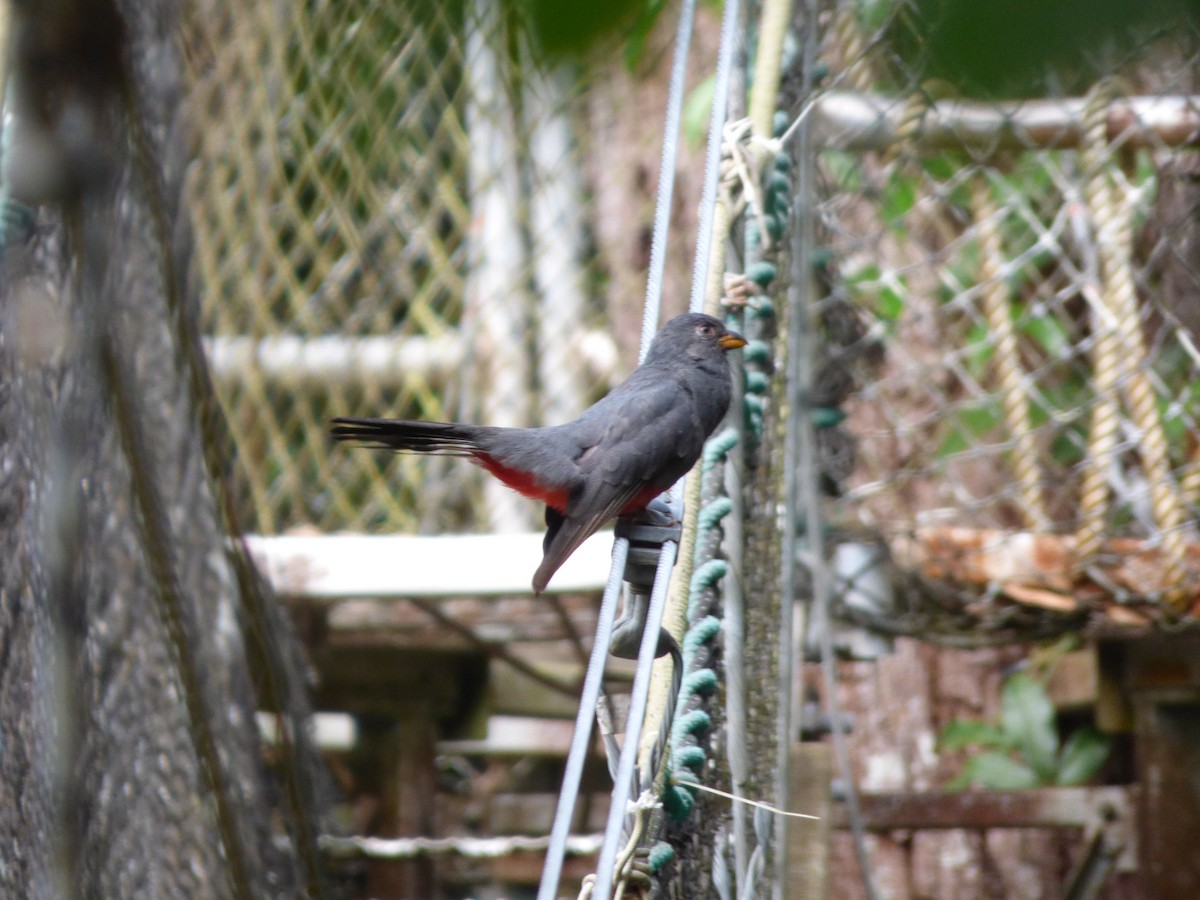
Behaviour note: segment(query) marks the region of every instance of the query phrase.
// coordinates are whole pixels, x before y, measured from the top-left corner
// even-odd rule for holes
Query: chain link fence
[[[1198,33],[1186,14],[1154,22],[1119,23],[1120,33],[1077,20],[1070,52],[1048,78],[1024,80],[1016,61],[959,60],[959,88],[939,80],[939,65],[962,51],[953,12],[934,18],[930,4],[844,4],[829,11],[821,54],[830,70],[809,114],[816,139],[819,200],[816,267],[825,350],[814,387],[814,404],[829,411],[821,433],[824,478],[844,540],[884,546],[902,588],[895,602],[877,597],[845,612],[894,633],[1016,640],[1079,625],[1100,607],[1115,624],[1146,624],[1163,610],[1189,610],[1200,585],[1194,517],[1200,479],[1197,433],[1199,371],[1196,147],[1200,137],[1200,99],[1194,94]],[[980,83],[1016,101],[966,95],[972,71],[991,76]],[[991,43],[1004,43],[1003,23],[992,23]],[[844,399],[845,422],[833,413]]]
[[[532,506],[481,479],[471,466],[333,449],[326,435],[328,418],[338,414],[483,421],[497,426],[564,422],[604,391],[616,366],[615,345],[606,332],[608,272],[587,217],[586,67],[534,65],[523,28],[501,4],[418,2],[387,4],[304,2],[242,5],[213,0],[194,6],[186,38],[198,146],[188,189],[197,240],[193,269],[200,285],[211,355],[245,476],[238,489],[246,527],[269,534],[304,525],[329,530],[508,530],[533,525]]]

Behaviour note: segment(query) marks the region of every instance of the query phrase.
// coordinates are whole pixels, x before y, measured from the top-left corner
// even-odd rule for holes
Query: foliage
[[[996,790],[1012,790],[1054,785],[1062,786],[1083,784],[1093,777],[1107,759],[1110,749],[1110,740],[1089,727],[1078,729],[1061,745],[1055,721],[1054,708],[1042,684],[1024,673],[1018,673],[1006,679],[1002,692],[1000,720],[996,723],[959,719],[950,722],[940,735],[939,747],[947,752],[976,746],[980,751],[968,758],[961,774],[949,785],[953,789],[961,789],[972,784]]]
[[[890,49],[920,81],[935,79],[951,84],[964,95],[991,98],[1034,97],[1053,92],[1079,93],[1124,52],[1145,42],[1153,34],[1198,19],[1197,0],[1053,0],[998,0],[989,4],[971,0],[858,0],[856,13],[860,22],[884,41]]]

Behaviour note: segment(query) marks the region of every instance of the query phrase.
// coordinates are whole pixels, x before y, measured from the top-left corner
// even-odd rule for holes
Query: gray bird
[[[521,494],[546,504],[547,532],[543,543],[544,557],[532,580],[534,592],[542,593],[554,573],[583,541],[614,516],[635,516],[686,473],[701,455],[704,443],[724,417],[731,401],[732,385],[726,351],[745,346],[745,339],[708,314],[685,314],[669,320],[656,336],[643,363],[620,385],[569,424],[536,428],[504,428],[452,423],[362,418],[334,418],[331,434],[334,439],[387,450],[466,457]]]

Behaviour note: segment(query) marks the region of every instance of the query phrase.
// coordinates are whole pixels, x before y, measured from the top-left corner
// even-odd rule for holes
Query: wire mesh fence
[[[826,486],[836,495],[834,518],[853,538],[884,543],[903,587],[899,608],[868,613],[882,627],[908,633],[1022,637],[1079,622],[1099,606],[1121,625],[1148,621],[1141,601],[1165,600],[1175,612],[1190,608],[1199,584],[1193,519],[1198,487],[1196,297],[1200,274],[1195,263],[1195,147],[1200,137],[1200,98],[1193,96],[1197,32],[1185,16],[1075,54],[1059,79],[1024,85],[1025,100],[971,99],[937,81],[938,34],[920,3],[840,9],[833,15],[821,51],[833,68],[810,114],[817,143],[819,319],[827,347],[812,395],[815,406],[834,408],[846,397],[847,420],[822,431]]]
[[[483,484],[471,467],[332,451],[324,432],[331,414],[367,414],[430,419],[467,418],[504,426],[564,421],[601,393],[614,366],[614,346],[604,331],[606,278],[588,222],[582,96],[588,85],[585,67],[535,66],[519,25],[492,3],[306,3],[243,5],[213,1],[194,8],[187,40],[199,144],[190,182],[190,201],[197,237],[194,270],[202,291],[212,356],[246,476],[239,488],[248,527],[269,533],[307,524],[322,529],[510,529],[532,523],[529,506]]]
[[[818,20],[824,78],[804,115],[816,150],[816,314],[823,341],[809,396],[840,575],[856,577],[881,554],[842,552],[854,543],[884,550],[900,599],[843,596],[842,612],[888,632],[979,641],[1025,639],[1083,623],[1098,609],[1116,624],[1140,624],[1194,602],[1200,571],[1191,521],[1200,492],[1196,198],[1200,105],[1194,98],[1197,32],[1188,21],[1073,52],[1052,79],[965,95],[942,82],[923,2],[830,5]],[[211,0],[195,8],[187,41],[200,144],[189,187],[197,242],[193,270],[203,292],[213,361],[241,456],[243,514],[252,529],[500,530],[532,524],[531,511],[462,464],[330,452],[325,425],[332,414],[374,414],[512,425],[564,421],[604,388],[616,351],[604,325],[642,298],[628,295],[629,273],[605,255],[605,183],[622,148],[590,139],[585,99],[596,86],[586,69],[536,67],[517,27],[492,4],[284,4],[243,7]],[[750,539],[777,543],[775,486]]]

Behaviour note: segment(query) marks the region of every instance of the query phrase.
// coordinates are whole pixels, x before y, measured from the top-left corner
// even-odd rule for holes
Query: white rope
[[[437,838],[423,837],[406,837],[390,838],[371,836],[356,836],[350,837],[324,836],[319,839],[321,849],[337,857],[362,856],[375,859],[399,860],[428,856],[452,854],[473,859],[493,859],[509,856],[519,852],[537,852],[548,849],[552,836],[508,836],[492,837],[458,836]],[[589,835],[572,835],[566,840],[565,852],[576,856],[593,854],[598,850],[602,840],[602,834]]]

